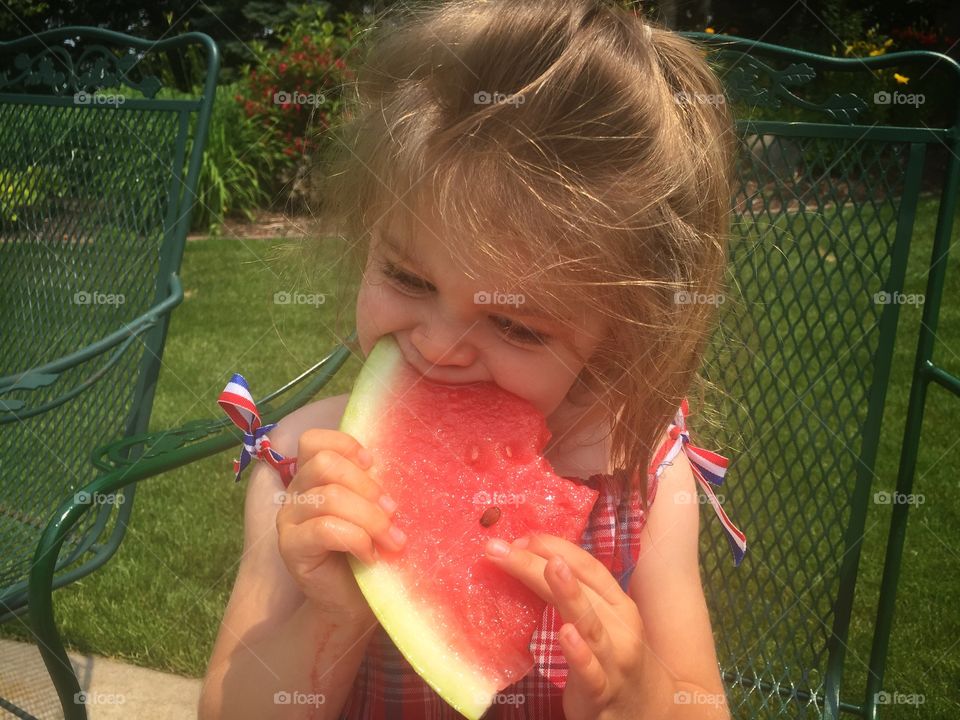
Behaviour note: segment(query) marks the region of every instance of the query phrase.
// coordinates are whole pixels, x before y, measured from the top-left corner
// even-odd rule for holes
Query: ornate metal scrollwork
[[[0,91],[10,88],[35,87],[47,89],[54,95],[63,96],[84,92],[92,93],[97,90],[125,86],[138,91],[145,97],[152,99],[163,85],[157,77],[148,75],[136,80],[131,77],[131,72],[142,60],[143,54],[132,50],[120,55],[101,45],[86,46],[75,59],[68,45],[43,47],[36,55],[20,53],[15,56],[12,71],[8,69],[0,70]]]
[[[868,103],[854,93],[832,94],[823,103],[815,103],[800,97],[790,89],[808,85],[817,78],[816,69],[805,63],[791,63],[782,69],[778,69],[742,52],[727,50],[717,50],[713,56],[714,61],[719,63],[719,71],[725,84],[730,101],[743,103],[751,106],[778,109],[786,102],[801,108],[825,114],[836,121],[848,124],[854,123],[859,115],[869,107]]]

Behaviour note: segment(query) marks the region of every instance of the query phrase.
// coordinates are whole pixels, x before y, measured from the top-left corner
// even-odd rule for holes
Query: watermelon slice
[[[429,381],[407,363],[392,335],[377,342],[360,372],[339,428],[355,437],[375,457],[371,474],[399,505],[393,520],[409,538],[399,553],[378,547],[379,560],[370,567],[348,555],[358,585],[389,637],[415,670],[452,707],[468,718],[479,718],[494,701],[496,694],[528,673],[534,664],[528,645],[545,608],[545,601],[485,557],[485,542],[492,536],[510,541],[533,532],[551,533],[577,543],[585,527],[598,492],[555,475],[541,453],[550,437],[543,415],[528,402],[490,382],[454,386]]]

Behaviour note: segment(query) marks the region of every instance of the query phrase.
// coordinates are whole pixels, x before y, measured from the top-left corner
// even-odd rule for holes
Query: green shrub
[[[288,27],[278,28],[277,34],[282,43],[279,49],[267,50],[261,42],[250,43],[259,60],[259,65],[248,69],[236,95],[245,115],[280,143],[282,156],[279,160],[272,190],[283,202],[299,200],[294,179],[324,138],[324,134],[340,111],[342,86],[354,78],[350,65],[354,58],[355,38],[359,35],[360,21],[351,13],[342,13],[335,22],[327,20],[323,7],[303,5],[299,8],[296,20]]]
[[[263,179],[271,177],[282,155],[276,136],[262,132],[261,128],[245,114],[235,99],[238,90],[235,85],[225,85],[217,88],[197,190],[197,203],[191,220],[191,230],[218,234],[227,215],[241,214],[252,220],[254,210],[266,204],[270,198]]]
[[[53,195],[63,197],[63,190],[59,189],[62,185],[62,174],[55,168],[36,165],[29,165],[23,170],[0,169],[0,218],[5,223],[17,223],[27,209]]]

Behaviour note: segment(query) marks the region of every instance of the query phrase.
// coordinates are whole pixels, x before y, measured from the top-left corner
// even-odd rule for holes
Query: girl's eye
[[[381,263],[381,271],[383,275],[399,286],[407,293],[420,294],[436,291],[436,287],[428,281],[408,272],[388,261]],[[514,341],[527,344],[545,344],[550,340],[549,336],[517,323],[505,317],[491,315],[490,319],[503,335]]]
[[[423,292],[430,292],[436,290],[435,286],[424,279],[409,273],[389,262],[384,262],[381,267],[381,270],[384,275],[408,291],[420,293]]]
[[[490,316],[491,320],[498,328],[502,334],[515,341],[530,344],[546,344],[550,338],[548,335],[535,331],[523,325],[518,324],[507,318],[500,316]]]

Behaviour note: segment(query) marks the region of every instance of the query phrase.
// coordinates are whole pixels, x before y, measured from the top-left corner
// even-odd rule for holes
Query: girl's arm
[[[352,622],[342,617],[333,618],[302,594],[287,570],[278,550],[276,515],[280,506],[275,499],[285,489],[275,471],[265,463],[253,464],[245,504],[244,548],[235,584],[210,661],[199,704],[199,719],[206,720],[257,718],[338,718],[376,624],[368,621]],[[284,456],[296,455],[298,437],[309,427],[336,427],[343,404],[340,398],[330,398],[303,408],[284,419],[271,434],[272,443]]]
[[[641,550],[628,590],[640,613],[647,652],[644,659],[651,695],[662,697],[665,702],[663,718],[725,719],[730,717],[718,664],[713,636],[699,571],[698,548],[700,508],[696,481],[685,453],[681,452],[661,472],[657,492],[641,536]]]

